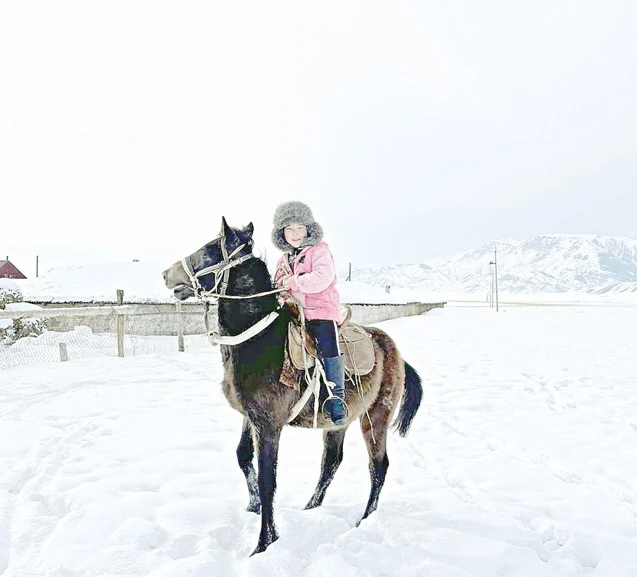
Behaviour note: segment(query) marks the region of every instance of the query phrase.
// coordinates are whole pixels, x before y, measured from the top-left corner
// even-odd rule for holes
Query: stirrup
[[[348,419],[348,413],[347,406],[344,400],[337,396],[333,396],[324,401],[322,409],[324,415],[336,426],[341,426],[347,423]],[[333,413],[334,409],[339,415],[334,416]],[[337,401],[341,406],[336,405]],[[340,414],[342,409],[342,417]]]

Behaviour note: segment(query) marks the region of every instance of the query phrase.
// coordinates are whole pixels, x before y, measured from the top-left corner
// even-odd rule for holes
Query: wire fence
[[[210,346],[205,331],[202,311],[194,309],[185,312],[173,305],[121,305],[123,306],[74,307],[21,311],[0,311],[0,370],[14,367],[92,358],[131,356],[158,353],[199,350]]]
[[[74,360],[105,357],[126,357],[146,354],[201,350],[210,346],[203,321],[203,307],[197,304],[184,306],[180,303],[172,304],[141,304],[57,307],[52,309],[35,307],[35,310],[0,310],[0,371],[8,368]],[[351,304],[354,323],[370,324],[394,318],[422,314],[432,308],[444,307],[445,302],[437,303],[376,304]],[[210,307],[211,323],[216,323],[216,307]]]

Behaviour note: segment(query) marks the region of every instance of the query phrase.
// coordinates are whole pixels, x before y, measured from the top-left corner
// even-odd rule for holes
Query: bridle
[[[192,284],[192,288],[197,298],[202,299],[206,297],[224,297],[227,290],[230,269],[248,260],[254,256],[251,252],[233,260],[233,259],[242,249],[246,247],[246,243],[240,245],[229,254],[225,245],[225,235],[223,231],[220,236],[220,245],[223,258],[223,261],[195,272],[189,256],[182,258],[181,263]],[[215,278],[214,283],[211,289],[205,290],[199,279],[214,273]]]
[[[217,328],[210,328],[209,315],[210,299],[248,299],[261,297],[281,292],[288,289],[281,288],[250,295],[226,295],[230,271],[233,268],[254,257],[251,251],[241,257],[235,258],[246,246],[246,242],[240,245],[229,254],[225,243],[226,237],[223,229],[220,236],[220,244],[223,260],[218,263],[195,272],[189,256],[181,259],[182,266],[189,278],[195,295],[204,305],[204,322],[210,342],[214,345],[220,344],[235,345],[242,343],[263,330],[277,318],[279,313],[274,311],[237,336],[221,336]],[[199,279],[214,273],[214,282],[212,288],[205,290]]]

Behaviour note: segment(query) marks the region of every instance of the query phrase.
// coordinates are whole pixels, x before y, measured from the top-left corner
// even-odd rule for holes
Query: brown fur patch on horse
[[[393,415],[399,404],[403,393],[405,376],[404,363],[398,350],[391,338],[382,330],[370,327],[366,328],[372,335],[373,342],[378,346],[377,357],[383,358],[382,381],[375,399],[367,411],[369,418],[365,417],[361,419],[361,426],[364,433],[376,434],[382,431],[384,437]]]
[[[289,354],[286,349],[285,353],[284,362],[279,379],[282,384],[295,390],[300,392],[300,380],[303,373],[295,368],[290,358]]]
[[[403,360],[392,340],[384,331],[374,327],[362,327],[371,335],[374,345],[376,362],[372,372],[367,375],[360,377],[359,384],[354,380],[346,380],[345,397],[348,413],[348,423],[361,417],[363,425],[370,420],[364,415],[369,412],[373,428],[386,428],[391,418],[398,406],[403,393],[405,373]],[[309,428],[313,427],[313,403],[307,404],[291,425]],[[317,424],[319,428],[333,428],[330,420],[324,418],[320,410]]]

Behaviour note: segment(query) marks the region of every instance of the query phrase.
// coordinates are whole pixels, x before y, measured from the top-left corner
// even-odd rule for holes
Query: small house
[[[21,279],[26,279],[26,276],[12,263],[8,260],[0,260],[0,278]]]

